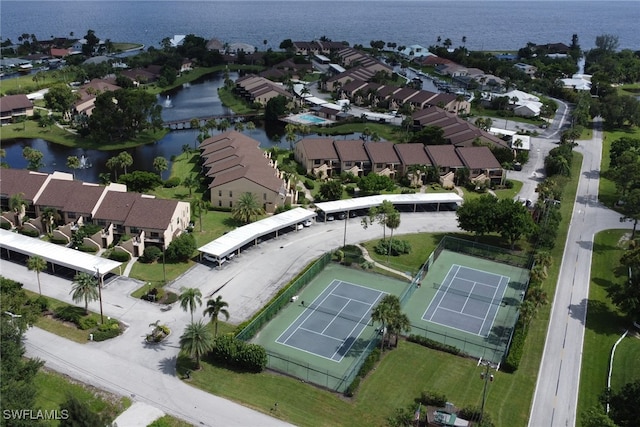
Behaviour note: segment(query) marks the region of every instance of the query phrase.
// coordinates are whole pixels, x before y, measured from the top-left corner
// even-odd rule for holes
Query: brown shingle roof
[[[139,194],[138,193],[124,223],[125,226],[148,229],[165,230],[169,227],[173,214],[178,206],[178,201],[167,199],[161,199],[146,197]]]
[[[338,160],[338,154],[333,144],[333,138],[306,138],[298,142],[304,150],[307,159],[312,160],[321,159],[325,159],[329,160],[334,159]]]
[[[461,147],[457,148],[457,153],[467,168],[472,169],[498,169],[502,167],[489,148],[485,146],[480,146],[476,147]]]
[[[426,152],[423,144],[415,143],[408,144],[395,144],[394,148],[402,164],[406,166],[419,164],[423,165],[432,166],[432,162]]]
[[[66,212],[72,212],[84,214],[90,214],[106,187],[79,181],[72,181],[56,179],[51,179],[36,202],[37,206],[48,207],[54,207]]]
[[[7,198],[20,193],[24,194],[23,198],[27,201],[32,202],[37,193],[42,187],[48,177],[48,174],[19,169],[10,169],[0,168],[0,195]]]
[[[400,161],[394,149],[394,142],[381,141],[383,142],[368,142],[364,144],[365,151],[367,152],[372,163],[400,164]]]
[[[459,157],[456,152],[456,148],[451,145],[433,145],[427,146],[425,148],[434,165],[441,167],[457,168],[465,166],[464,165]]]
[[[0,97],[0,113],[9,113],[15,110],[18,110],[32,108],[33,106],[30,100],[23,93],[18,95],[11,95]]]
[[[367,154],[364,148],[364,142],[361,140],[340,140],[338,141],[334,141],[334,145],[338,154],[340,161],[368,161],[369,159]]]
[[[135,193],[108,191],[93,218],[110,222],[124,223],[134,202],[140,195]]]

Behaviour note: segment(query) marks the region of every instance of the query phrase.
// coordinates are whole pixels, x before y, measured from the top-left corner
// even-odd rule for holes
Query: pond
[[[2,146],[6,151],[5,161],[13,168],[27,168],[27,162],[22,155],[23,148],[27,146],[40,150],[44,154],[42,172],[64,171],[71,172],[66,166],[67,156],[77,156],[83,159],[87,167],[75,172],[77,179],[89,182],[99,182],[99,174],[111,172],[106,166],[106,160],[122,151],[130,152],[135,164],[128,170],[140,170],[153,171],[153,159],[161,155],[171,162],[171,158],[182,153],[182,147],[188,144],[193,148],[198,134],[196,130],[188,129],[170,132],[162,139],[154,143],[124,150],[104,151],[65,147],[39,139],[19,139],[2,142]],[[165,121],[207,116],[233,114],[230,110],[221,104],[216,90],[224,84],[224,73],[214,73],[158,96],[158,103],[163,106],[162,116]],[[284,139],[282,129],[269,129],[269,133],[261,124],[256,123],[256,130],[242,132],[260,142],[260,147],[267,148],[277,145],[288,148],[288,144]],[[238,73],[230,73],[230,78],[236,80]],[[211,133],[218,134],[218,130]]]

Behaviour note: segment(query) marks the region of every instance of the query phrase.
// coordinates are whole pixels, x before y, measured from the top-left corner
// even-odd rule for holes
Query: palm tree
[[[221,313],[225,317],[225,321],[229,319],[229,311],[224,307],[228,307],[228,303],[222,300],[222,298],[219,294],[215,300],[210,299],[207,303],[207,308],[204,310],[203,315],[211,317],[211,321],[215,327],[215,332],[214,336],[217,337],[218,329],[218,318]]]
[[[106,163],[106,167],[111,170],[114,170],[115,177],[115,181],[119,180],[118,179],[118,174],[117,170],[121,167],[121,160],[118,156],[114,156],[110,158],[109,158]]]
[[[238,201],[232,210],[232,214],[235,219],[240,221],[244,223],[251,223],[252,218],[264,214],[264,210],[259,204],[254,194],[250,192],[245,192],[239,197]]]
[[[527,300],[533,303],[536,310],[540,307],[546,305],[548,302],[548,297],[545,291],[540,287],[536,286],[534,287],[530,287],[527,293]]]
[[[243,132],[245,128],[245,127],[244,123],[240,121],[236,121],[234,124],[234,130],[238,132]]]
[[[217,129],[222,132],[225,132],[230,126],[230,124],[228,120],[226,119],[222,119],[217,125]]]
[[[203,231],[202,220],[203,215],[207,212],[210,207],[210,202],[202,198],[198,198],[193,201],[193,204],[195,208],[194,210],[197,210],[198,219],[199,219],[200,232],[202,232]]]
[[[76,156],[68,156],[67,158],[67,162],[66,164],[68,168],[72,169],[72,171],[74,179],[75,179],[75,170],[79,168],[80,168],[81,164],[80,159]]]
[[[381,353],[384,349],[384,340],[387,333],[389,333],[389,326],[400,313],[400,302],[397,296],[389,294],[386,294],[372,312],[371,317],[374,322],[380,322],[381,324],[382,337],[381,344]]]
[[[202,302],[201,298],[202,296],[201,291],[197,288],[181,288],[182,293],[179,296],[180,305],[183,310],[191,312],[191,322],[193,322],[193,315],[197,308],[197,306],[201,306]]]
[[[386,215],[385,224],[390,230],[390,239],[388,243],[387,258],[387,264],[389,263],[389,259],[391,251],[393,239],[393,231],[399,227],[401,222],[400,217],[400,213],[394,210]]]
[[[21,222],[25,212],[25,207],[26,203],[24,198],[25,194],[21,192],[11,196],[9,200],[9,205],[10,209],[14,212],[14,216],[15,222],[18,227],[22,225],[22,222]]]
[[[408,317],[405,313],[399,312],[391,319],[388,325],[388,329],[390,334],[394,334],[397,342],[399,334],[403,333],[407,333],[411,331],[411,325],[410,321]]]
[[[246,123],[246,129],[251,133],[256,127],[254,122],[252,121],[250,121]]]
[[[71,293],[73,301],[77,303],[84,300],[85,304],[85,314],[89,315],[88,306],[89,301],[95,301],[99,299],[98,282],[94,276],[85,272],[79,272],[74,277],[74,284],[70,293]]]
[[[187,353],[190,357],[195,359],[196,365],[196,369],[200,369],[200,358],[213,349],[215,344],[214,338],[210,330],[201,320],[196,323],[192,322],[187,325],[183,334],[180,338],[179,343],[181,350]]]
[[[285,139],[289,142],[290,146],[290,150],[293,150],[293,143],[297,138],[297,125],[292,123],[290,123],[285,126],[285,134],[286,132]]]
[[[38,256],[34,256],[27,259],[27,266],[28,270],[36,272],[39,290],[39,294],[42,295],[41,288],[41,284],[39,274],[47,268],[47,262],[42,258]]]
[[[187,175],[183,180],[182,185],[188,188],[189,190],[189,197],[193,196],[192,195],[192,189],[198,185],[199,183],[197,179],[192,175]]]
[[[161,156],[159,156],[154,158],[153,162],[153,166],[155,170],[159,172],[160,179],[162,179],[162,172],[168,169],[168,163],[167,159]]]
[[[117,156],[120,160],[120,167],[124,168],[124,173],[127,174],[127,169],[128,167],[133,165],[133,158],[128,152],[124,151]]]

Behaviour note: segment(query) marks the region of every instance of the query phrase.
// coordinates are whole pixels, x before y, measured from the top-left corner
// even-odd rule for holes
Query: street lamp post
[[[492,363],[488,361],[484,362],[480,361],[479,365],[485,365],[485,371],[480,373],[480,377],[484,382],[482,398],[481,411],[480,422],[482,422],[484,415],[484,410],[486,399],[487,388],[488,382],[493,382],[494,378],[494,374],[489,374],[489,368],[496,368]]]
[[[102,295],[101,291],[103,284],[103,277],[100,273],[99,271],[99,267],[95,267],[98,276],[99,284],[98,282],[99,298],[100,310],[101,324],[104,324],[103,313],[103,308]]]

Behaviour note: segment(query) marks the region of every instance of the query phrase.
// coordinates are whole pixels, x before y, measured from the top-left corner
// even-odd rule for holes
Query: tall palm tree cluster
[[[372,312],[371,317],[374,322],[378,322],[381,326],[379,330],[382,332],[381,347],[383,353],[385,341],[389,341],[389,336],[394,335],[397,343],[398,334],[410,332],[411,328],[410,320],[406,314],[402,312],[399,298],[396,295],[386,294]]]
[[[195,360],[196,365],[196,369],[200,369],[200,359],[215,348],[215,340],[218,333],[218,319],[220,315],[224,316],[226,321],[229,318],[228,303],[223,300],[219,294],[215,299],[209,299],[206,305],[207,306],[203,313],[204,316],[209,316],[214,326],[214,335],[202,320],[195,322],[193,320],[193,316],[198,306],[202,305],[202,295],[199,289],[195,288],[183,288],[179,298],[180,306],[191,314],[191,321],[186,327],[184,332],[179,341],[180,347],[190,357]]]
[[[525,327],[528,327],[531,322],[535,317],[540,307],[548,304],[548,298],[547,294],[542,288],[542,282],[548,277],[548,269],[552,263],[552,258],[548,252],[540,252],[535,255],[535,264],[530,274],[530,284],[524,300],[520,306],[520,319]]]

